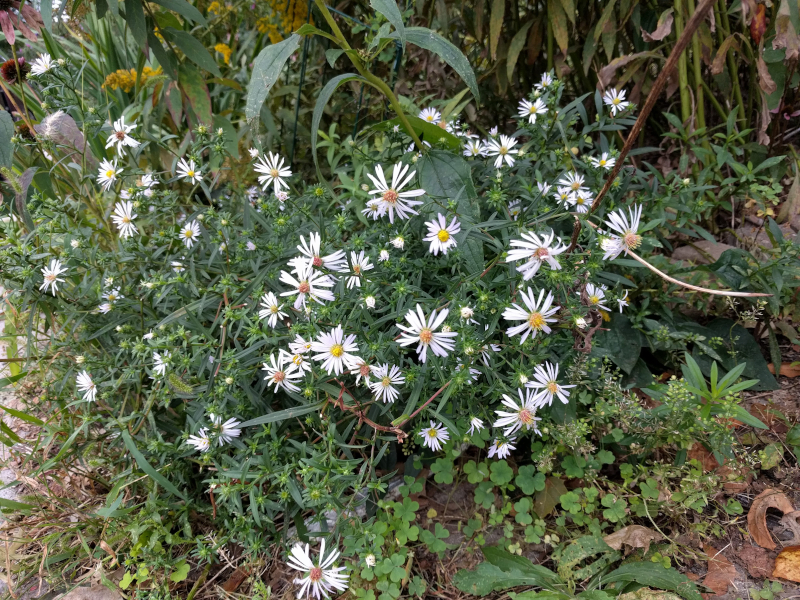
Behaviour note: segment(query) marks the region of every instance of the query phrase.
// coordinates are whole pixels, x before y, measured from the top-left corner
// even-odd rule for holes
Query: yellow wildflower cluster
[[[295,31],[305,24],[308,17],[308,5],[307,0],[268,0],[268,4],[271,10],[271,16],[258,19],[256,25],[260,33],[268,35],[272,44],[282,40],[284,35]]]
[[[136,78],[137,72],[135,68],[128,70],[119,70],[108,75],[103,83],[102,88],[109,88],[113,90],[121,89],[125,92],[129,92],[136,86]],[[163,70],[160,67],[155,70],[149,67],[145,66],[142,72],[140,84],[144,85],[149,78],[161,75]]]
[[[219,43],[214,46],[214,50],[222,55],[224,63],[228,64],[230,60],[232,52],[231,48],[227,44]]]
[[[215,0],[209,5],[207,10],[207,14],[221,15],[225,13],[229,12],[233,9],[233,5],[229,3],[222,4]]]

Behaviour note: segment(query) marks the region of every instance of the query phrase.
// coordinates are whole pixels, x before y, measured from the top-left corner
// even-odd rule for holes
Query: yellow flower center
[[[386,376],[384,376],[381,381],[382,387],[387,388],[391,386],[391,381],[390,377]]]
[[[450,235],[448,231],[444,229],[443,229],[438,232],[437,236],[440,242],[446,242],[450,239]]]
[[[607,163],[608,162],[604,159],[601,159],[599,162],[599,166],[604,167]]]
[[[429,328],[425,328],[420,331],[419,335],[420,341],[424,344],[428,344],[432,341],[433,337],[433,333]]]
[[[354,264],[353,269],[354,274],[359,275],[361,274],[362,270],[361,266],[359,265],[355,265]]]
[[[558,383],[554,381],[550,381],[547,385],[547,390],[552,394],[553,394],[557,393],[558,389]]]
[[[126,224],[131,223],[132,219],[129,217],[125,216],[122,218],[122,222]]]
[[[303,364],[303,359],[301,355],[298,354],[293,356],[292,360],[295,365],[299,366]]]
[[[393,189],[389,189],[383,193],[383,201],[384,201],[390,204],[393,204],[397,202],[399,196],[397,192]]]
[[[533,329],[538,330],[542,329],[546,322],[544,316],[538,312],[534,312],[529,316],[528,321],[529,326]]]
[[[590,304],[599,304],[600,300],[599,296],[597,295],[593,295],[588,297]]]
[[[277,305],[274,305],[270,306],[270,311],[273,315],[274,314],[278,313],[279,310]]]
[[[426,115],[426,121],[429,122],[433,122],[434,118],[432,115],[428,115],[427,117]]]
[[[343,346],[339,344],[335,344],[330,350],[330,354],[335,357],[338,358],[342,356],[344,352]]]
[[[508,154],[508,148],[504,146],[501,146],[499,150],[499,154],[502,156]]]
[[[274,168],[270,170],[270,176],[273,178],[278,178],[279,174],[279,171],[276,169]]]
[[[112,169],[108,170],[107,170],[105,174],[107,178],[111,178],[115,177],[115,171]]]
[[[612,104],[617,105],[621,102],[621,99],[618,97],[614,97],[612,101]]]
[[[583,205],[585,201],[585,200],[583,197],[579,196],[577,196],[576,200],[576,204],[581,205]]]
[[[433,439],[438,437],[438,432],[435,428],[430,428],[427,433],[428,437]]]
[[[192,238],[193,236],[193,232],[191,229],[187,229],[184,233],[185,237],[188,238]]]
[[[580,183],[576,181],[571,184],[571,189],[575,191],[577,191],[580,187]]]
[[[642,237],[634,232],[629,232],[624,236],[623,240],[626,246],[630,249],[635,249],[640,245],[642,241]]]
[[[194,170],[191,170],[187,171],[187,176],[191,178],[192,178],[195,176],[195,172]]]

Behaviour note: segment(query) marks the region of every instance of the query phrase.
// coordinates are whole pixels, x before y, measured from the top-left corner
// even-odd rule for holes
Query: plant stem
[[[385,82],[368,71],[350,46],[338,25],[329,11],[323,0],[315,0],[315,4],[322,14],[332,31],[339,45],[345,52],[361,76],[369,83],[385,95],[407,132],[412,138],[419,151],[424,149],[421,141],[413,129],[401,107],[397,98],[393,92]]]
[[[704,104],[704,92],[702,84],[703,80],[701,65],[701,59],[700,38],[696,31],[692,39],[692,52],[693,72],[695,88],[696,114],[696,128],[701,129],[706,127]],[[695,0],[686,0],[688,13],[692,15],[695,11]],[[707,137],[704,136],[702,144],[705,149],[710,150],[710,146]]]
[[[738,72],[738,65],[734,56],[732,49],[728,49],[726,58],[735,98],[737,103],[738,119],[741,127],[745,127],[745,107],[742,95]],[[720,18],[716,19],[719,37],[724,38],[722,31],[724,30],[725,36],[731,35],[731,32],[726,2],[723,0],[718,0],[717,11]],[[721,39],[720,43],[725,40]]]
[[[688,69],[686,53],[682,51],[678,59],[678,67],[679,83],[681,106],[681,119],[685,126],[691,117],[691,103],[688,86]],[[684,30],[683,7],[682,0],[674,0],[674,21],[676,36],[676,40],[680,38]]]

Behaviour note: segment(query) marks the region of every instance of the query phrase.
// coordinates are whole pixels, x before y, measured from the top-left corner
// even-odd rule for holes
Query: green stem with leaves
[[[678,62],[678,67],[679,85],[681,105],[681,120],[685,125],[691,117],[691,102],[689,94],[688,75],[688,64],[686,52],[684,50],[679,57]],[[674,20],[676,36],[676,40],[680,38],[684,29],[684,21],[683,4],[682,0],[674,0]]]
[[[369,72],[347,41],[338,25],[329,11],[323,0],[315,0],[315,4],[322,14],[334,35],[336,42],[345,52],[358,72],[368,83],[385,95],[406,130],[412,138],[418,149],[423,150],[423,144],[412,127],[400,105],[397,98],[389,86],[381,79]]]

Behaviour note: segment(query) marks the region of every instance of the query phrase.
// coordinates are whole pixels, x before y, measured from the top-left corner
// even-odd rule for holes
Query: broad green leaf
[[[281,422],[285,420],[300,416],[317,411],[321,408],[323,403],[320,402],[315,404],[295,407],[278,411],[244,422],[239,426],[242,428],[265,424],[275,422]]]
[[[532,19],[525,23],[522,27],[513,37],[508,50],[506,67],[508,80],[511,81],[516,64],[520,53],[524,46],[527,39],[527,35],[528,31],[535,21]]]
[[[0,498],[0,508],[3,512],[12,511],[21,511],[30,510],[36,507],[33,505],[19,502],[4,498]]]
[[[246,119],[252,123],[256,123],[263,105],[272,87],[279,77],[286,62],[299,46],[301,36],[294,34],[279,43],[265,47],[256,57],[248,88],[245,111]]]
[[[125,0],[125,18],[132,35],[139,46],[144,49],[147,44],[148,34],[148,29],[142,4],[142,0]]]
[[[212,125],[212,109],[210,95],[206,84],[200,72],[195,68],[190,65],[184,63],[179,66],[179,85],[182,91],[185,95],[199,122],[209,127]]]
[[[566,54],[568,49],[569,41],[567,17],[559,0],[548,0],[547,4],[548,8],[548,13],[554,36],[562,52]]]
[[[169,10],[177,13],[189,20],[203,26],[207,26],[207,21],[199,10],[190,3],[183,0],[152,0],[157,4]]]
[[[458,589],[466,593],[481,596],[487,595],[493,591],[500,591],[519,586],[542,586],[543,578],[536,574],[514,570],[505,571],[490,563],[486,562],[479,564],[475,571],[460,570],[453,576],[453,583]]]
[[[460,156],[442,150],[433,150],[422,156],[417,163],[420,185],[431,196],[453,199],[462,196],[468,199],[476,198],[477,193],[472,180],[470,164]]]
[[[212,73],[218,77],[223,77],[216,62],[206,48],[193,36],[188,32],[175,29],[170,26],[161,30],[163,34],[179,48],[186,56],[190,60],[202,69]]]
[[[121,435],[124,442],[129,451],[141,470],[147,474],[166,490],[171,493],[185,500],[187,498],[177,488],[151,465],[149,463],[139,449],[127,430],[123,429]]]
[[[546,517],[556,506],[559,502],[561,496],[568,492],[562,480],[556,477],[548,477],[545,482],[545,488],[541,491],[537,492],[534,499],[534,510],[540,518]]]
[[[383,15],[391,24],[395,29],[398,37],[402,45],[403,49],[405,49],[406,40],[405,27],[403,22],[402,15],[395,0],[371,0],[370,5],[373,9]]]
[[[524,557],[512,554],[498,546],[487,546],[481,549],[483,554],[488,562],[504,571],[517,571],[528,577],[538,579],[540,583],[534,585],[546,588],[551,588],[561,583],[556,573],[540,565],[535,565],[528,559]]]
[[[634,562],[623,565],[602,578],[602,582],[605,586],[610,583],[625,581],[632,581],[645,586],[675,592],[687,600],[702,600],[696,585],[684,575],[672,568],[665,568],[661,563],[647,562]]]
[[[178,583],[186,580],[190,571],[190,565],[184,560],[183,560],[176,564],[174,569],[170,575],[169,579],[173,582]]]
[[[481,100],[475,75],[467,59],[459,49],[440,35],[426,28],[418,27],[410,27],[405,29],[407,41],[419,47],[435,53],[446,63],[455,70],[470,89],[477,103]],[[389,37],[398,38],[396,32]]]
[[[407,115],[406,118],[414,131],[426,141],[432,144],[436,142],[444,142],[452,151],[458,151],[461,147],[462,143],[457,137],[437,125],[428,122],[415,116]],[[373,125],[371,129],[386,131],[393,129],[395,126],[399,126],[405,130],[405,127],[399,117]]]
[[[39,167],[29,167],[19,178],[20,192],[15,195],[15,207],[18,214],[22,219],[29,233],[34,230],[35,226],[27,206],[28,200],[28,193],[32,180]]]
[[[178,67],[177,60],[173,52],[167,50],[163,47],[161,42],[155,35],[153,31],[149,31],[147,37],[149,46],[163,70],[171,79],[178,80]]]
[[[0,378],[0,389],[12,384],[21,379],[28,373],[26,372],[22,373],[15,375],[9,377]]]
[[[496,61],[497,55],[497,49],[501,33],[505,11],[505,6],[506,0],[493,0],[492,5],[490,19],[490,51],[492,59]]]

